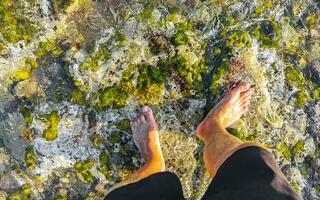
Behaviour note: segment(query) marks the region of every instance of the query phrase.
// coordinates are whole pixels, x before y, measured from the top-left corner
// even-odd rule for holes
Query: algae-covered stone
[[[58,136],[58,126],[60,122],[60,117],[56,111],[54,111],[49,114],[44,117],[46,118],[44,118],[47,125],[47,127],[43,132],[42,136],[48,141],[52,141],[56,139]]]
[[[284,71],[285,72],[285,76],[288,83],[297,87],[299,90],[304,91],[306,90],[305,82],[306,82],[304,78],[303,73],[296,69],[295,67],[291,66],[287,66]]]

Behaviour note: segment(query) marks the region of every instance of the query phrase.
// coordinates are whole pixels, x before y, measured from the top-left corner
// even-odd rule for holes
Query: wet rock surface
[[[210,109],[221,99],[229,84],[243,79],[254,86],[254,94],[248,112],[227,131],[245,141],[256,141],[271,149],[278,163],[292,185],[306,200],[320,199],[320,160],[319,156],[320,106],[319,1],[230,1],[226,0],[180,1],[148,1],[140,0],[128,1],[52,0],[13,1],[5,0],[0,3],[0,199],[5,196],[11,199],[102,199],[110,188],[129,176],[144,162],[133,142],[130,123],[142,105],[148,104],[152,107],[160,130],[160,139],[167,169],[177,174],[182,183],[184,195],[187,199],[201,199],[210,181],[202,159],[203,144],[193,134],[196,127]]]

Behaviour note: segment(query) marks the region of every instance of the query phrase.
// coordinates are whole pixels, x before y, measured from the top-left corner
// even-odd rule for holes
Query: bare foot
[[[158,128],[153,115],[151,108],[145,105],[141,110],[141,111],[138,115],[132,122],[132,126],[131,126],[133,134],[133,139],[141,154],[147,164],[150,163],[157,166],[162,172],[165,166],[159,140]]]
[[[196,135],[201,139],[205,140],[208,136],[210,128],[214,128],[215,126],[219,126],[223,128],[228,127],[238,120],[241,116],[243,114],[247,111],[248,104],[251,97],[252,91],[249,84],[244,82],[239,82],[235,87],[231,88],[228,92],[218,104],[211,110],[203,121],[199,125],[196,130]]]

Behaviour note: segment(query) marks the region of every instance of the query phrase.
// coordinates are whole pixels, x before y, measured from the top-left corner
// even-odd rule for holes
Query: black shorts
[[[271,154],[265,149],[258,147],[245,147],[235,152],[221,165],[203,197],[202,200],[302,200],[299,196],[291,187],[277,165]],[[108,194],[105,200],[184,200],[181,184],[177,176],[169,172],[160,172],[152,175],[137,182],[119,188]]]

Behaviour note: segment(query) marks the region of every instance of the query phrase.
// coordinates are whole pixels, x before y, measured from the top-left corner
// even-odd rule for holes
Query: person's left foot
[[[141,111],[138,115],[132,122],[131,126],[133,134],[133,139],[140,152],[146,163],[151,163],[151,162],[155,165],[159,166],[160,171],[164,170],[165,165],[160,145],[159,139],[158,128],[153,115],[151,108],[147,106],[143,106]]]

